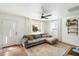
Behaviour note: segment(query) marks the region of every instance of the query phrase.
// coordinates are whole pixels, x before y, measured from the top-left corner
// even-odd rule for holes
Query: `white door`
[[[17,44],[16,29],[16,21],[11,19],[3,19],[2,30],[3,36],[2,34],[3,40],[3,47],[15,44]]]
[[[58,37],[58,21],[52,21],[50,24],[50,35],[51,33],[54,37]]]
[[[24,34],[26,34],[25,31],[25,19],[23,18],[17,18],[16,22],[17,22],[16,26],[17,38],[19,44]]]

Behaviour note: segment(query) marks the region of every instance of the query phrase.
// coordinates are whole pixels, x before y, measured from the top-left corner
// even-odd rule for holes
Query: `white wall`
[[[25,26],[26,30],[26,34],[28,35],[29,34],[37,34],[45,32],[44,31],[44,21],[34,20],[35,19],[26,18],[26,28]],[[39,26],[41,30],[40,32],[33,32],[32,29],[32,24],[39,24]]]
[[[55,26],[59,26],[57,27],[57,31],[52,31],[51,27],[52,27],[51,23],[55,22],[53,21],[49,21],[45,22],[45,30],[43,31],[50,33],[48,34],[52,34],[54,37],[58,37],[60,41],[70,44],[74,45],[79,46],[79,28],[78,31],[78,35],[74,34],[68,34],[67,31],[66,22],[68,18],[73,18],[78,19],[78,28],[79,26],[79,14],[77,13],[78,14],[73,14],[70,16],[63,17],[59,19],[56,19],[58,23],[59,24]]]
[[[0,5],[0,13],[5,13],[17,15],[22,16],[29,17],[33,19],[40,19],[40,13],[41,7],[40,9],[41,5],[40,3],[18,3],[20,4],[14,3],[3,3],[1,4]]]
[[[45,32],[49,33],[49,35],[52,35],[54,37],[59,38],[59,33],[60,29],[59,20],[57,19],[55,20],[45,22]]]
[[[20,43],[21,40],[23,35],[26,35],[34,33],[32,31],[32,23],[36,23],[40,24],[41,30],[42,31],[38,33],[44,32],[44,24],[43,23],[45,22],[41,21],[33,20],[27,17],[19,16],[7,14],[0,14],[0,40],[1,44],[0,42],[0,48],[3,47],[11,45]],[[36,34],[37,34],[37,33],[36,32]]]
[[[79,24],[79,15],[75,15],[71,16],[62,18],[62,41],[66,43],[69,43],[70,44],[79,46],[79,33],[78,31],[78,35],[76,34],[70,34],[72,33],[68,34],[67,31],[66,22],[68,18],[73,18],[78,19],[78,26]],[[77,27],[79,28],[79,26]],[[77,30],[79,31],[79,29]]]

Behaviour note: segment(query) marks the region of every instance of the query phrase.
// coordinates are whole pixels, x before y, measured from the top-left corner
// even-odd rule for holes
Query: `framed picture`
[[[40,28],[39,24],[33,24],[32,27],[32,31],[35,32],[40,32]]]

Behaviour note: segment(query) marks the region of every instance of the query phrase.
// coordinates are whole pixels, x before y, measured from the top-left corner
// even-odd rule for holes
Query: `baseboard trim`
[[[73,47],[76,46],[74,47],[79,47],[79,46],[71,44],[65,42],[59,41],[60,42],[65,44],[70,45]]]
[[[2,47],[2,49],[14,46],[22,46],[19,44],[15,44],[13,45]]]

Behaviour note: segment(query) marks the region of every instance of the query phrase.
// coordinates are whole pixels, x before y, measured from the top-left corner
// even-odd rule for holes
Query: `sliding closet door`
[[[0,18],[0,48],[2,48],[3,44],[2,33],[2,22]]]
[[[16,21],[12,19],[3,19],[3,21],[2,28],[3,26],[2,30],[3,36],[2,34],[3,38],[3,47],[15,44],[17,43],[16,30]]]
[[[25,33],[25,19],[26,18],[17,16],[7,15],[2,15],[0,19],[0,48],[3,47],[12,45],[17,44],[19,44],[22,38],[22,37]]]
[[[21,18],[16,21],[18,21],[17,23],[17,27],[18,37],[17,35],[19,42],[20,42],[24,34],[25,35],[26,34],[25,29],[25,18]]]
[[[17,22],[16,26],[16,30],[17,34],[16,32],[17,36],[18,43],[22,43],[21,42],[23,35],[27,34],[25,32],[25,18],[18,17],[20,18],[17,18],[16,22]]]

